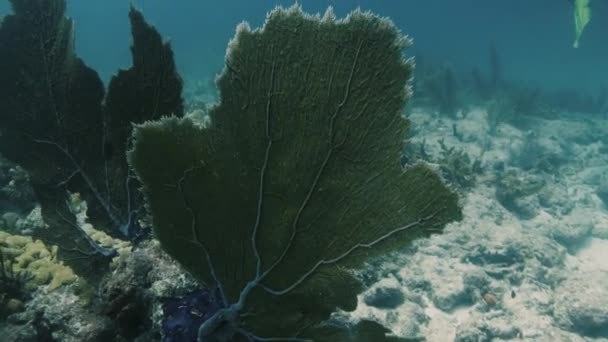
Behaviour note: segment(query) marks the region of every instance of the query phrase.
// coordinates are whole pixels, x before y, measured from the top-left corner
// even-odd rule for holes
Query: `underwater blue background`
[[[402,0],[301,0],[304,11],[323,13],[330,4],[340,18],[353,8],[360,7],[390,17],[403,31],[414,39],[414,45],[407,54],[423,56],[427,60],[452,66],[456,70],[467,71],[475,66],[487,66],[489,46],[495,44],[504,68],[504,75],[509,79],[529,82],[548,90],[558,88],[573,88],[597,94],[599,87],[608,84],[608,0],[591,1],[593,16],[583,35],[580,48],[573,49],[574,29],[571,1],[567,0]],[[267,12],[277,5],[290,6],[294,1],[261,0],[257,1],[233,0],[214,1],[208,0],[141,0],[133,3],[142,10],[147,19],[172,41],[181,74],[187,79],[210,76],[221,70],[226,44],[233,34],[236,25],[245,19],[253,27],[261,26]],[[118,66],[126,67],[130,64],[129,45],[130,38],[127,13],[129,2],[123,0],[85,1],[68,0],[68,13],[76,21],[76,41],[78,54],[107,80]],[[8,1],[0,3],[0,15],[9,12]]]

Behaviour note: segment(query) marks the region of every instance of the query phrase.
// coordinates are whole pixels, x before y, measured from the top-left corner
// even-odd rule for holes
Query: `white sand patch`
[[[580,270],[584,272],[603,271],[608,272],[608,240],[596,238],[591,238],[584,248],[581,248],[575,256],[569,259],[570,265],[575,265]]]

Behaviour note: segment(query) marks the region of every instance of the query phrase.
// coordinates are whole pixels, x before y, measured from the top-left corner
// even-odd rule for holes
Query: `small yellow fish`
[[[575,0],[574,5],[575,34],[575,40],[573,46],[574,48],[578,48],[580,38],[584,29],[591,19],[591,10],[589,6],[590,0]]]

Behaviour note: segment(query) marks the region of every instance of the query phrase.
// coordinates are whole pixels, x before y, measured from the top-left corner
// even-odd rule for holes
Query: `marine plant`
[[[182,115],[181,80],[176,72],[170,45],[162,41],[158,32],[146,23],[141,13],[132,8],[129,14],[133,38],[133,67],[119,71],[110,81],[107,94],[97,73],[86,65],[74,52],[73,22],[65,16],[66,0],[10,0],[14,13],[5,17],[0,28],[0,154],[26,169],[33,190],[49,229],[39,229],[33,234],[50,245],[58,245],[60,256],[79,274],[94,277],[103,274],[102,269],[116,252],[110,248],[102,247],[82,230],[69,206],[69,193],[78,193],[87,202],[89,222],[96,228],[123,239],[136,239],[142,232],[138,222],[143,207],[136,180],[126,163],[125,152],[128,146],[132,122],[141,122],[171,114]]]
[[[440,149],[436,155],[432,155],[427,152],[427,144],[426,139],[422,139],[420,142],[408,141],[402,152],[402,164],[406,166],[422,161],[438,165],[438,170],[444,181],[449,185],[459,191],[466,191],[475,185],[477,176],[483,173],[483,169],[479,158],[472,159],[469,154],[464,150],[454,146],[448,147],[445,143],[445,139],[442,138],[437,141]],[[455,128],[452,129],[456,132]]]
[[[186,118],[169,117],[136,126],[128,159],[141,183],[156,235],[165,251],[209,288],[219,308],[198,328],[198,341],[396,341],[381,324],[364,320],[350,327],[329,318],[336,309],[354,310],[361,285],[350,271],[373,257],[404,246],[411,240],[440,231],[445,224],[461,217],[456,195],[443,184],[439,176],[422,162],[402,168],[398,160],[409,121],[400,116],[409,94],[412,63],[403,59],[402,51],[410,43],[389,20],[358,11],[339,21],[329,9],[323,17],[306,15],[296,6],[289,9],[277,8],[270,13],[262,29],[251,30],[246,24],[239,25],[226,55],[225,68],[217,80],[221,102],[209,111],[210,125],[203,127]]]
[[[482,174],[481,160],[477,159],[472,160],[466,151],[462,149],[456,149],[456,146],[447,147],[443,138],[438,141],[441,150],[436,162],[439,166],[442,175],[447,183],[456,187],[461,190],[471,189],[475,183],[477,175]]]

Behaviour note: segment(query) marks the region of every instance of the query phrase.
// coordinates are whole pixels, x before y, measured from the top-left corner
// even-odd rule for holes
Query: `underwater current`
[[[357,342],[608,341],[608,11],[608,0],[290,0],[161,0],[1,0],[0,5],[0,342],[143,342],[280,341]]]

